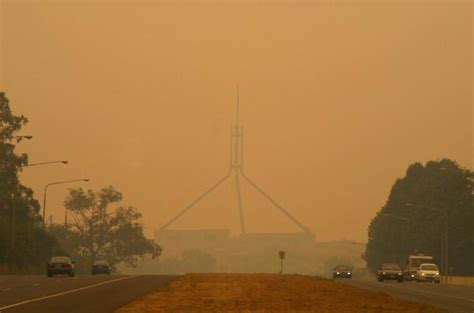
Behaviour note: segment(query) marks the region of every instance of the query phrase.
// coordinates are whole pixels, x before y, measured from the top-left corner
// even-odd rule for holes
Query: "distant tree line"
[[[371,221],[368,230],[368,242],[363,256],[371,270],[376,270],[382,263],[391,262],[399,263],[405,266],[407,256],[415,251],[433,255],[436,263],[441,264],[445,222],[444,213],[446,211],[448,222],[448,245],[449,267],[454,275],[474,275],[474,199],[473,195],[474,177],[474,172],[468,169],[460,167],[456,162],[448,159],[443,159],[439,161],[430,161],[424,166],[418,162],[409,166],[404,177],[396,181],[386,203]]]
[[[40,211],[40,204],[35,198],[32,189],[20,183],[18,175],[28,163],[28,154],[18,154],[15,150],[17,144],[26,137],[17,135],[29,121],[24,115],[17,116],[12,113],[9,102],[4,93],[0,92],[0,273],[43,273],[47,260],[53,255],[68,255],[78,261],[79,271],[89,271],[91,263],[97,260],[106,260],[114,267],[120,263],[131,267],[136,266],[137,260],[149,254],[153,259],[161,254],[161,247],[153,241],[144,236],[142,224],[138,222],[142,215],[133,207],[120,206],[111,211],[109,205],[119,202],[123,195],[112,187],[104,188],[97,192],[72,189],[64,204],[70,215],[70,222],[66,225],[44,224]]]

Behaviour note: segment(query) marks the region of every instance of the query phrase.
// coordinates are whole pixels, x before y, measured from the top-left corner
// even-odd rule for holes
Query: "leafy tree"
[[[107,260],[112,267],[122,262],[128,267],[135,267],[138,260],[150,255],[153,259],[161,254],[161,247],[152,240],[146,238],[143,233],[143,225],[137,222],[142,216],[134,207],[120,206],[111,211],[110,206],[122,200],[122,194],[110,185],[97,192],[91,190],[85,191],[81,188],[77,189],[71,189],[69,194],[65,201],[65,206],[74,221],[61,230],[58,226],[53,231],[57,234],[61,234],[63,239],[61,241],[64,248],[77,255],[78,258],[87,260],[83,266],[88,266],[96,260]]]
[[[54,239],[44,231],[39,214],[39,203],[33,196],[33,191],[19,182],[18,173],[28,163],[28,155],[15,153],[15,143],[21,142],[22,138],[15,135],[27,124],[28,120],[25,116],[17,116],[12,113],[9,102],[4,93],[0,93],[0,263],[7,264],[11,271],[18,271],[29,272],[42,270],[46,259],[58,248]]]
[[[474,275],[474,226],[474,209],[473,186],[474,172],[461,167],[454,161],[447,159],[443,159],[439,161],[430,161],[424,166],[417,162],[408,167],[405,177],[397,180],[393,186],[387,202],[372,220],[368,229],[368,241],[364,255],[369,268],[376,270],[383,262],[397,262],[404,265],[407,255],[416,251],[431,254],[439,264],[441,260],[441,244],[444,237],[444,211],[448,217],[448,248],[449,264],[453,269],[453,274],[466,275]]]
[[[29,190],[20,185],[18,178],[18,172],[23,166],[27,164],[27,157],[25,154],[19,155],[15,154],[14,134],[20,130],[29,121],[23,116],[14,116],[10,108],[9,102],[4,93],[0,93],[0,219],[6,224],[12,216],[14,202],[24,193],[28,193]]]

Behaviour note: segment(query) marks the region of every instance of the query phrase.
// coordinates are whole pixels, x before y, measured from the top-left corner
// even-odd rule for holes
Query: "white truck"
[[[422,253],[416,253],[412,255],[408,255],[406,267],[404,271],[404,277],[405,281],[417,280],[417,272],[418,271],[421,264],[426,263],[434,263],[433,260],[433,256],[424,254]]]

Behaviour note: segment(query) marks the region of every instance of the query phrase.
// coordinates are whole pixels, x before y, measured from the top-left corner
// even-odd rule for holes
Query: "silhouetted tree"
[[[397,180],[393,186],[387,202],[372,220],[368,229],[368,241],[364,257],[370,269],[375,270],[384,262],[398,262],[403,266],[408,254],[416,251],[432,254],[438,263],[441,259],[441,243],[444,236],[444,214],[432,209],[446,210],[448,217],[449,264],[453,269],[453,274],[466,275],[474,275],[474,209],[473,186],[474,172],[461,167],[454,161],[447,159],[443,159],[439,161],[430,161],[424,166],[417,162],[408,167],[405,177]],[[408,220],[402,220],[393,216],[403,217]]]
[[[81,188],[77,189],[71,189],[69,194],[65,201],[65,206],[68,211],[72,221],[63,230],[56,228],[55,233],[63,235],[61,242],[63,247],[79,258],[88,260],[81,265],[88,266],[96,260],[106,260],[113,266],[123,262],[126,266],[135,267],[139,259],[149,255],[154,258],[161,254],[161,247],[152,240],[146,238],[143,233],[143,225],[137,222],[142,216],[134,207],[119,206],[113,210],[109,209],[110,205],[122,201],[122,194],[111,186],[96,192],[91,190],[85,191]]]
[[[9,103],[4,93],[0,93],[0,263],[7,264],[10,270],[28,272],[42,270],[46,261],[57,247],[54,238],[46,233],[42,226],[42,220],[38,213],[40,206],[37,200],[33,196],[33,191],[19,182],[18,173],[28,162],[28,156],[24,154],[19,154],[15,152],[16,143],[20,142],[23,138],[16,135],[28,121],[26,117],[13,115]]]

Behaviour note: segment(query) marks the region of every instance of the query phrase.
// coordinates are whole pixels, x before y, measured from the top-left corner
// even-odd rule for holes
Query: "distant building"
[[[216,229],[170,230],[159,230],[155,232],[155,239],[163,248],[162,259],[178,258],[186,251],[198,250],[212,255],[217,261],[217,271],[228,272],[276,272],[278,268],[277,255],[278,251],[283,250],[289,254],[288,263],[294,272],[300,272],[310,270],[311,265],[305,264],[312,258],[308,258],[314,249],[314,236],[302,232],[296,233],[251,233],[238,236],[230,236],[229,229]],[[297,258],[306,261],[296,262]]]
[[[207,252],[211,252],[216,250],[219,250],[224,246],[230,242],[230,231],[227,229],[203,229],[181,230],[170,230],[157,230],[155,233],[155,239],[164,249],[164,256],[175,256],[180,254],[184,251],[191,250],[199,250]]]

